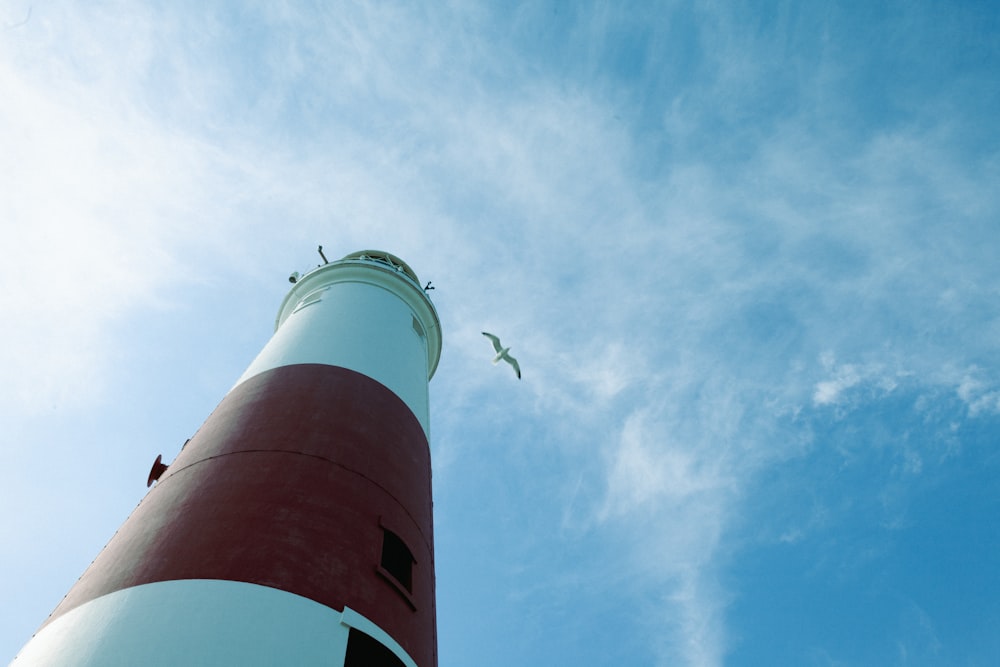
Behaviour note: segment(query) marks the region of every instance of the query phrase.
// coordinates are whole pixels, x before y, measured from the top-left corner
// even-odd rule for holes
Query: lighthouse
[[[297,277],[278,311],[273,336],[195,434],[168,465],[158,457],[149,474],[147,494],[13,662],[15,666],[320,665],[338,667],[437,667],[437,657],[428,385],[439,360],[442,340],[437,312],[409,265],[390,253],[369,250],[350,254]]]

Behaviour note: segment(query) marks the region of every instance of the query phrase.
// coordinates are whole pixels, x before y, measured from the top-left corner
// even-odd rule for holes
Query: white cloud
[[[8,380],[3,391],[17,392],[7,399],[30,412],[55,402],[68,403],[91,400],[100,390],[100,369],[114,343],[106,328],[117,314],[141,301],[156,302],[156,287],[178,268],[168,251],[174,232],[162,215],[182,188],[171,177],[179,168],[172,149],[146,134],[142,121],[119,115],[100,121],[87,118],[94,100],[72,94],[47,91],[0,64],[0,84],[7,93],[0,111],[0,141],[6,147],[0,160],[0,175],[10,187],[0,207],[5,222],[1,234],[5,251],[0,276],[5,288],[0,295],[0,308],[13,317],[0,347],[0,364]]]
[[[971,417],[981,416],[993,413],[1000,413],[1000,389],[996,389],[994,385],[981,378],[985,373],[974,365],[965,372],[957,383],[956,394],[967,406]]]
[[[739,496],[746,472],[738,470],[753,458],[732,445],[734,422],[725,414],[734,408],[723,401],[712,407],[716,418],[712,426],[688,443],[678,440],[679,434],[691,429],[670,410],[638,409],[625,419],[618,440],[607,449],[607,490],[597,515],[604,526],[627,526],[633,550],[631,564],[658,594],[663,607],[650,612],[662,622],[655,641],[665,664],[721,665],[727,649],[725,610],[729,598],[718,582],[718,572],[721,565],[719,549]]]
[[[714,491],[725,485],[726,481],[710,462],[698,456],[697,448],[691,446],[685,447],[671,440],[671,429],[668,425],[656,424],[648,411],[634,412],[625,420],[618,445],[613,451],[609,467],[607,503],[602,513],[604,517],[641,512],[667,504],[673,506],[690,502],[695,495]]]
[[[819,406],[841,405],[857,400],[848,396],[850,390],[860,386],[867,387],[865,399],[881,398],[891,393],[898,388],[900,378],[910,375],[907,371],[891,373],[886,370],[882,363],[876,362],[865,364],[838,364],[830,351],[821,354],[820,360],[826,375],[832,377],[815,383],[812,399],[814,405]]]
[[[835,379],[824,381],[817,383],[813,398],[814,403],[821,405],[837,403],[843,391],[856,385],[861,379],[852,366],[848,365],[841,368]]]

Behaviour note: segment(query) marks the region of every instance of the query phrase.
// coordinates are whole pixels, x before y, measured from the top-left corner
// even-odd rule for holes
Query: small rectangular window
[[[421,338],[425,338],[426,336],[424,329],[418,319],[414,316],[412,319],[412,326],[415,331]]]
[[[389,574],[408,592],[412,592],[412,574],[414,559],[409,549],[400,537],[388,529],[383,528],[383,541],[380,565],[383,570]]]

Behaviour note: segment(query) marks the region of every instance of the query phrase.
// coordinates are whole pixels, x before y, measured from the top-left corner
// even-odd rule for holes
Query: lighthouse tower
[[[280,307],[273,337],[169,467],[158,459],[149,475],[152,488],[12,664],[16,666],[319,665],[339,667],[435,667],[437,663],[428,387],[441,353],[439,316],[412,270],[399,258],[381,251],[362,251],[320,266],[297,280]]]

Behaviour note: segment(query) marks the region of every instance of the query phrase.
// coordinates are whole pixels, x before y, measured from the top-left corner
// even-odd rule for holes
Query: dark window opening
[[[375,639],[365,633],[352,628],[349,633],[344,667],[405,667],[405,663],[393,652]]]
[[[383,541],[380,565],[382,569],[391,575],[402,586],[409,592],[412,592],[412,572],[414,559],[408,547],[396,534],[383,528]]]

